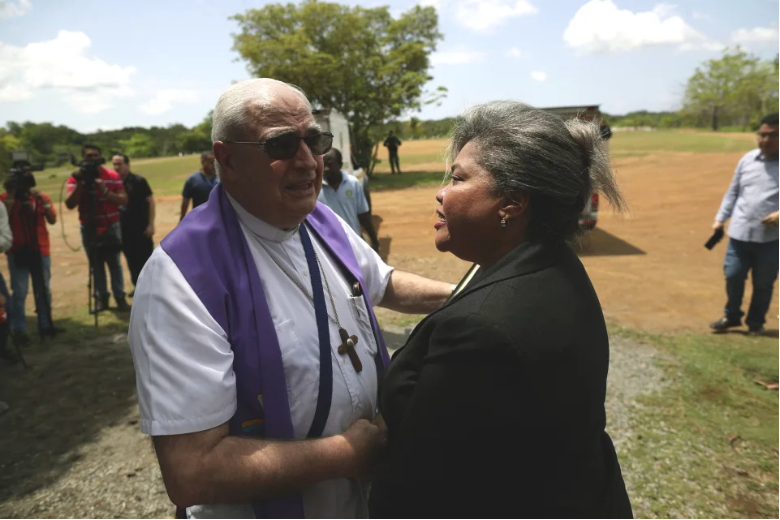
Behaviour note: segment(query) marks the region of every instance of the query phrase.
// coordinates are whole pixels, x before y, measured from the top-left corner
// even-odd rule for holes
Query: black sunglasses
[[[298,152],[300,145],[300,141],[304,141],[309,148],[312,154],[316,156],[323,155],[331,150],[333,139],[333,134],[328,132],[317,133],[304,136],[299,136],[297,132],[291,131],[270,138],[263,141],[253,142],[242,142],[225,140],[223,142],[227,143],[258,146],[265,150],[266,153],[271,160],[288,160],[293,158]]]

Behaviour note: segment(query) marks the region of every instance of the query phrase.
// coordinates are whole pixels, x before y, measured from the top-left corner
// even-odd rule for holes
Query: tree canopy
[[[688,81],[684,99],[684,112],[697,120],[697,127],[707,122],[712,130],[717,130],[724,125],[741,126],[745,129],[756,126],[761,117],[765,114],[778,111],[778,57],[771,61],[765,61],[738,48],[725,50],[721,58],[709,60],[696,69]]]
[[[233,16],[240,26],[240,33],[234,35],[234,48],[245,61],[251,74],[260,77],[271,77],[301,87],[316,108],[335,109],[345,115],[349,121],[355,162],[372,170],[372,148],[378,137],[376,128],[408,111],[420,109],[424,104],[436,101],[447,90],[441,87],[433,92],[425,92],[424,87],[429,81],[429,57],[442,37],[438,30],[438,18],[434,8],[416,6],[396,18],[391,15],[388,7],[369,8],[308,0],[298,4],[271,4]]]

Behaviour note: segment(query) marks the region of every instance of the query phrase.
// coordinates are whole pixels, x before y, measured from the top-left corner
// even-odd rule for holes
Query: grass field
[[[641,156],[661,152],[680,152],[699,153],[747,151],[756,146],[753,134],[721,134],[709,132],[677,131],[668,130],[651,132],[616,132],[610,142],[611,154],[617,157]],[[389,170],[385,149],[381,150],[375,178],[371,182],[371,190],[403,189],[415,185],[433,186],[441,182],[444,170],[443,156],[447,140],[428,140],[424,141],[407,141],[402,146],[400,154],[402,167],[407,175],[388,177],[381,175]],[[146,177],[157,195],[179,195],[186,177],[200,168],[199,155],[190,156],[142,159],[132,162],[132,170]],[[73,167],[67,166],[37,172],[36,178],[40,188],[58,201],[60,189]]]
[[[613,328],[610,335],[633,338],[651,344],[668,354],[662,367],[669,384],[662,390],[641,399],[641,408],[633,411],[632,424],[635,435],[622,450],[621,462],[624,474],[631,475],[636,517],[691,517],[695,518],[778,517],[778,393],[757,384],[755,380],[776,381],[778,361],[777,338],[754,341],[741,335],[692,335],[664,336],[641,334],[622,328]]]

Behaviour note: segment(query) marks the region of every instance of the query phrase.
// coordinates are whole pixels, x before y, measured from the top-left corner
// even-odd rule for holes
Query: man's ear
[[[500,213],[508,220],[517,219],[527,214],[530,201],[530,195],[526,192],[521,192],[514,195],[511,199],[509,198],[505,199],[505,205],[501,208]]]
[[[221,168],[221,175],[227,173],[229,174],[233,172],[232,158],[229,152],[228,146],[224,143],[220,141],[213,142],[213,152],[216,162],[218,162]]]

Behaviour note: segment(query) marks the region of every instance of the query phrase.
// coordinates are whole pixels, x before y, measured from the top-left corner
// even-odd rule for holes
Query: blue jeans
[[[14,254],[7,254],[12,293],[12,302],[8,307],[10,329],[13,334],[24,332],[26,324],[25,305],[29,289],[29,284],[31,273],[28,267],[16,266]],[[50,312],[51,308],[50,278],[51,272],[51,258],[47,256],[42,258],[42,271],[45,293],[36,295],[36,307],[38,311],[37,316],[39,330],[46,330],[52,327]],[[48,312],[43,311],[48,308]]]
[[[724,270],[726,278],[726,288],[728,299],[725,310],[726,317],[731,320],[740,320],[744,314],[741,310],[745,284],[749,271],[752,271],[753,294],[745,323],[750,327],[761,327],[765,322],[765,317],[772,299],[774,284],[778,274],[779,263],[778,240],[763,243],[738,241],[732,238],[729,242],[724,264]]]
[[[120,257],[122,252],[118,251],[110,255],[99,250],[95,252],[95,265],[93,266],[94,287],[94,296],[98,299],[108,294],[107,289],[107,282],[104,264],[108,265],[111,278],[111,285],[113,294],[115,299],[125,297],[123,274]],[[87,245],[87,233],[86,229],[82,224],[81,228],[82,242],[89,261],[92,262],[93,258],[92,251]],[[118,222],[111,224],[121,241],[121,230],[120,223]]]

